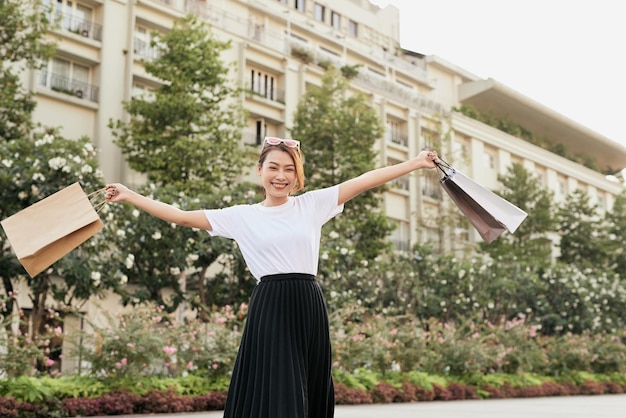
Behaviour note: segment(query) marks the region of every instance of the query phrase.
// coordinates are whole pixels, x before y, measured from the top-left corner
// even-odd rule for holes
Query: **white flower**
[[[51,169],[56,170],[62,169],[67,164],[67,160],[65,158],[61,157],[54,157],[48,161],[48,165]]]
[[[127,269],[131,269],[133,267],[135,258],[133,254],[130,254],[126,257],[125,262],[125,266]]]
[[[162,235],[161,235],[160,231],[155,231],[152,235],[152,239],[157,240],[161,239]]]
[[[84,174],[88,174],[93,172],[93,167],[92,167],[89,165],[83,165],[81,168],[81,173]]]
[[[339,238],[340,235],[335,231],[331,231],[329,234],[329,238],[331,239],[335,239]]]
[[[170,268],[170,274],[175,275],[179,275],[181,272],[179,268],[177,267],[174,267]]]
[[[126,236],[126,231],[122,229],[118,229],[120,230],[117,230],[116,234],[118,237],[122,237],[122,238]]]
[[[90,152],[94,151],[94,148],[92,144],[90,143],[86,143],[84,147],[84,149]]]
[[[367,267],[368,265],[368,260],[364,259],[362,261],[361,259],[361,264],[363,267]]]
[[[188,256],[191,261],[197,261],[199,258],[200,257],[196,254],[191,254]]]
[[[39,196],[40,192],[39,188],[37,186],[33,185],[31,185],[31,193],[34,197]]]
[[[2,162],[3,165],[8,168],[12,167],[12,162],[11,160],[3,159]]]
[[[328,260],[329,257],[328,252],[323,252],[320,257],[323,260]]]
[[[136,209],[135,208],[132,212],[132,216],[136,218],[139,217],[140,213],[140,211]]]
[[[128,276],[127,276],[124,274],[122,274],[120,280],[120,284],[122,285],[126,285],[128,282]]]
[[[232,196],[228,195],[227,195],[222,198],[222,199],[224,202],[229,203],[232,201]]]
[[[18,193],[18,198],[22,200],[27,198],[28,196],[28,194],[26,192],[22,191]]]
[[[99,286],[101,282],[101,273],[99,272],[92,272],[91,274],[91,278],[95,287]]]
[[[33,173],[32,180],[35,181],[41,181],[41,182],[45,181],[45,175],[44,177],[42,173],[35,173],[34,175]]]
[[[343,255],[344,255],[348,254],[349,250],[347,248],[343,247],[340,250],[340,254]]]

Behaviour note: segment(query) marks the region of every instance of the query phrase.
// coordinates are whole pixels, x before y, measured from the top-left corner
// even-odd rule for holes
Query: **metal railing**
[[[90,84],[83,81],[70,78],[44,70],[45,71],[41,71],[40,81],[40,85],[50,88],[51,90],[94,102],[98,102],[99,98],[99,87]]]
[[[102,25],[76,15],[72,13],[63,13],[56,11],[52,13],[51,19],[54,24],[58,25],[62,29],[84,37],[93,39],[98,41],[102,41]]]

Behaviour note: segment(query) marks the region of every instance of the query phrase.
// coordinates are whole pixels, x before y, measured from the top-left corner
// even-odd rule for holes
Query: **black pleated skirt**
[[[248,314],[228,393],[224,414],[224,418],[332,418],[334,414],[334,390],[331,372],[331,348],[327,310],[321,289],[314,276],[303,274],[281,274],[263,277],[254,290],[250,301]]]

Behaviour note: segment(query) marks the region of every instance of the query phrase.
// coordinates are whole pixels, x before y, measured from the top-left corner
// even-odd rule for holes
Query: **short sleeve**
[[[343,211],[344,205],[338,205],[339,186],[337,185],[328,188],[320,189],[305,193],[300,197],[306,200],[306,204],[312,205],[315,209],[315,214],[320,225],[322,225]]]
[[[210,223],[213,230],[208,231],[211,236],[219,236],[232,239],[234,238],[234,229],[237,224],[238,214],[238,205],[226,208],[205,210],[205,215]]]

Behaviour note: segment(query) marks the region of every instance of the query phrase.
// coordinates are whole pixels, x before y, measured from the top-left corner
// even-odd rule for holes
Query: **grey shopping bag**
[[[440,159],[438,167],[444,175],[440,180],[441,185],[456,205],[464,214],[476,229],[483,239],[488,243],[492,242],[505,231],[513,233],[526,218],[528,214],[516,206],[477,183]]]

